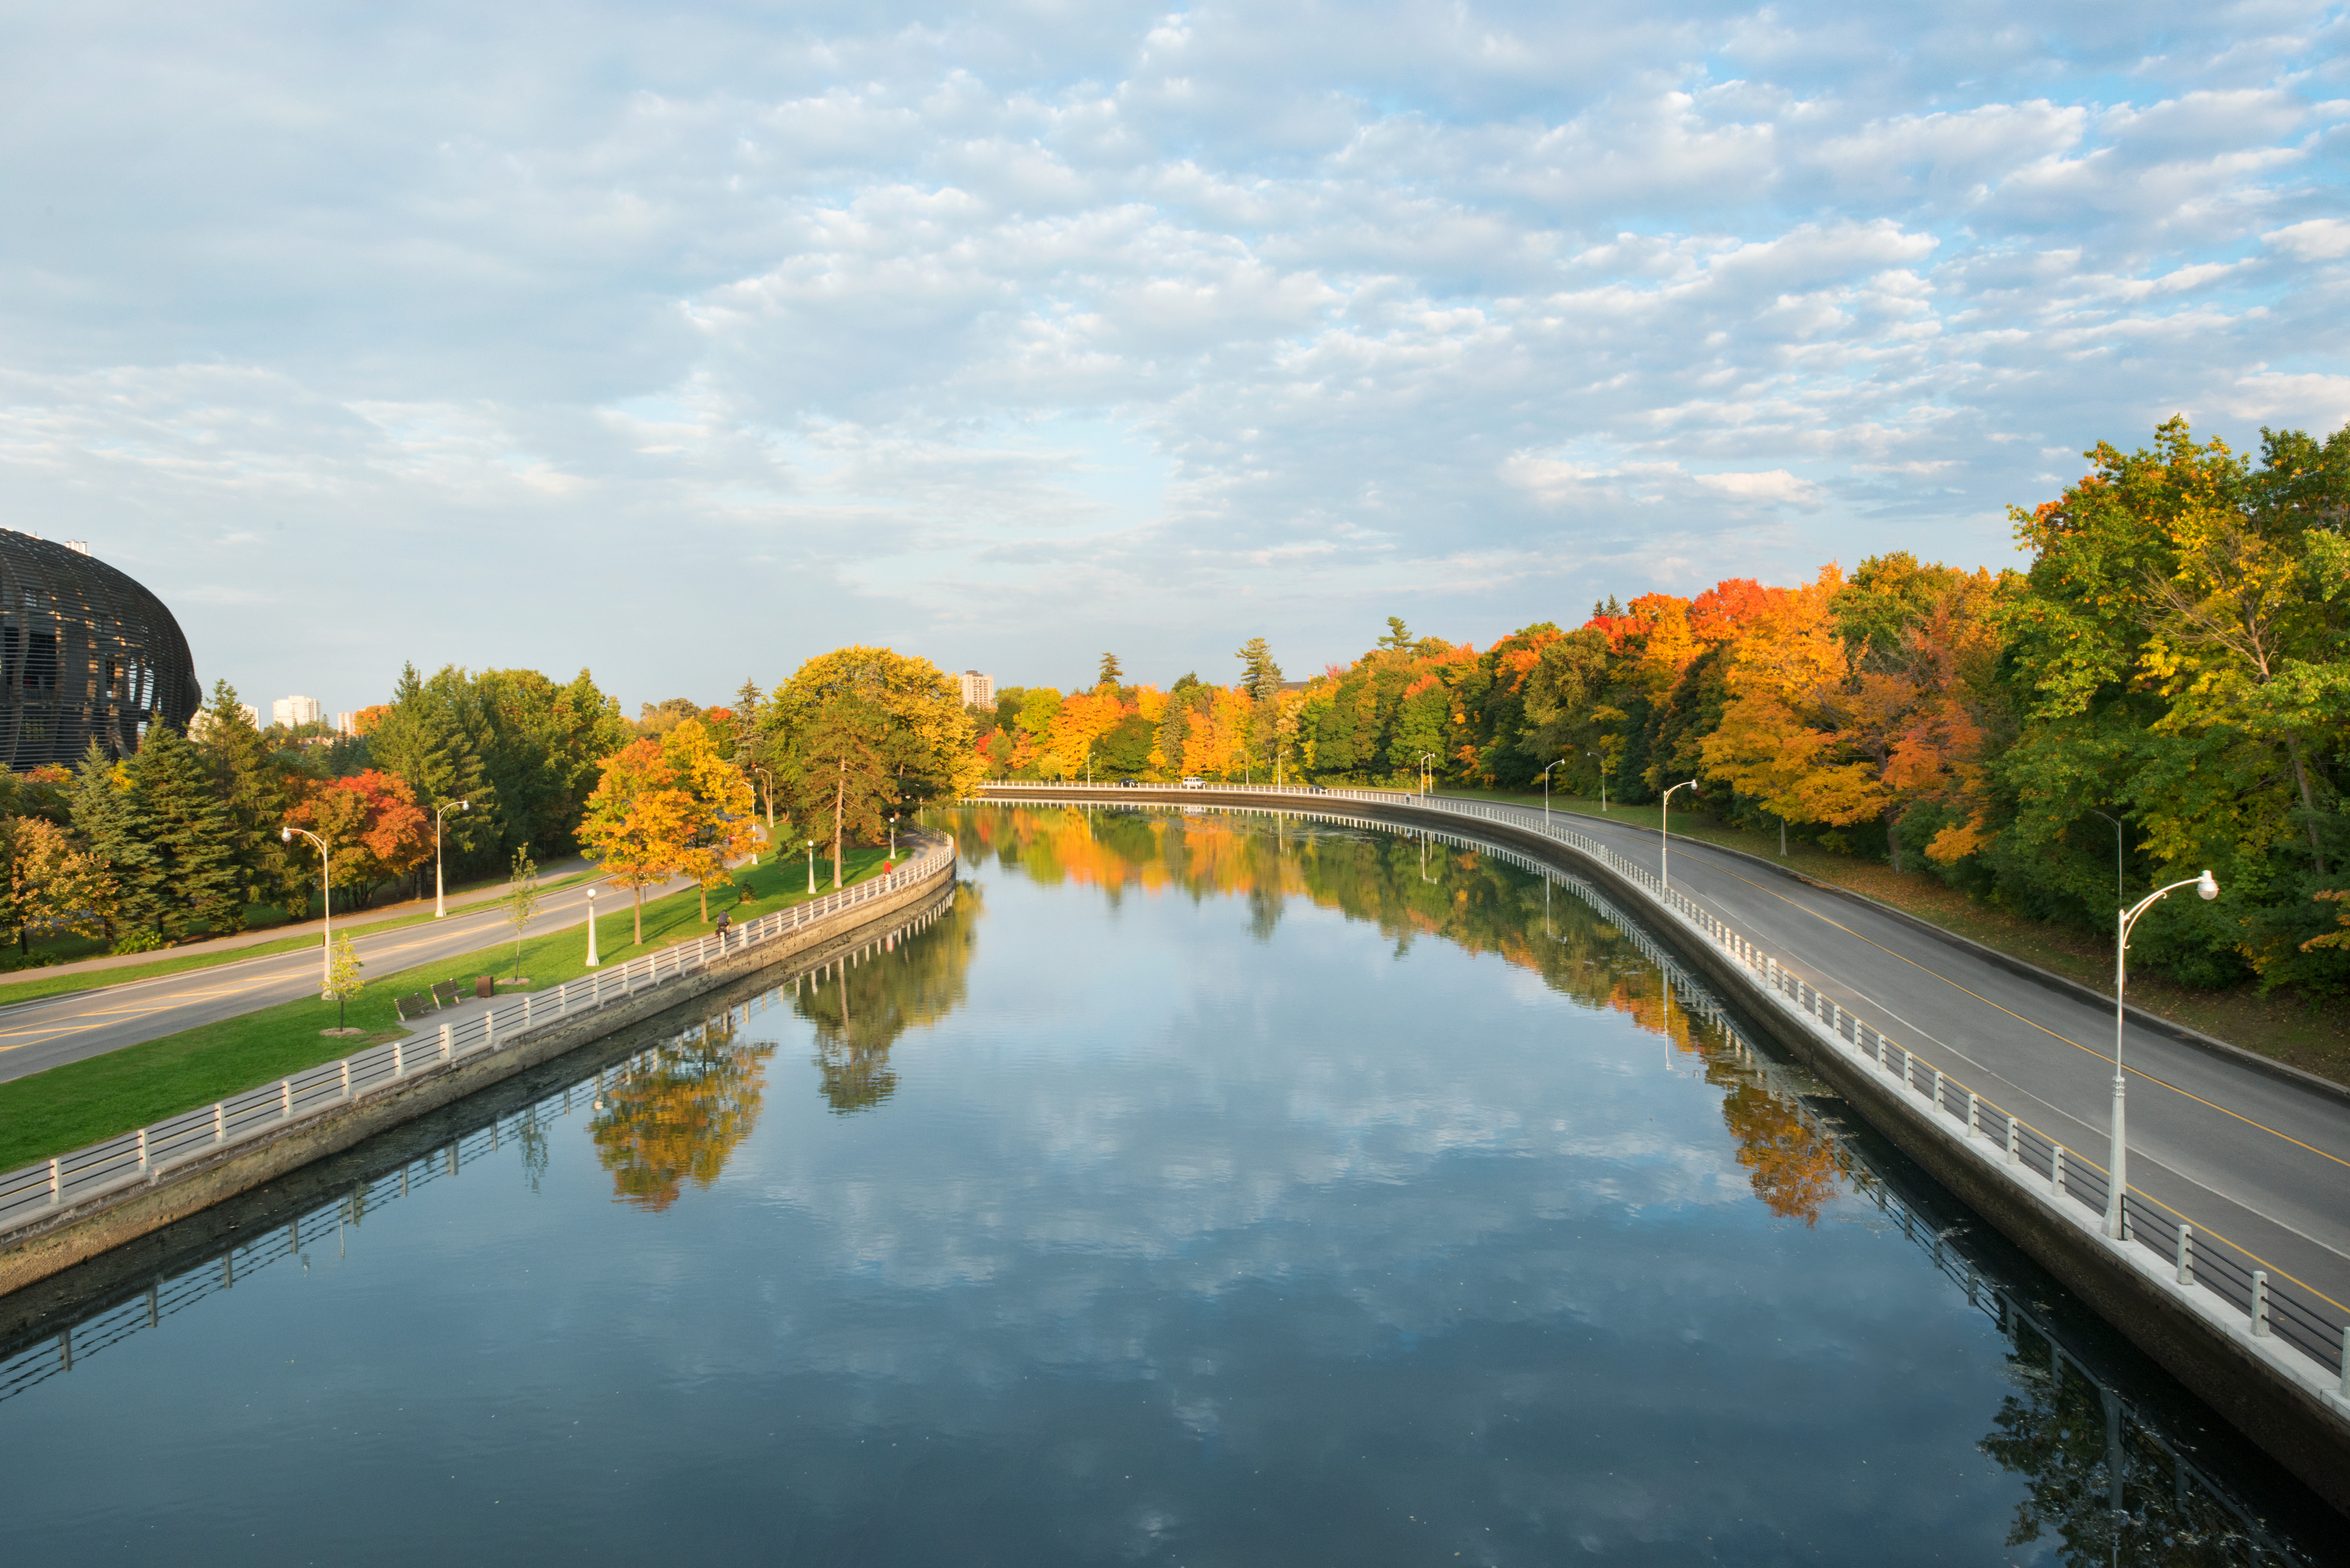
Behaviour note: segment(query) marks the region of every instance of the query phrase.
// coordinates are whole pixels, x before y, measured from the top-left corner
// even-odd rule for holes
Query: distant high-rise
[[[272,723],[288,728],[317,722],[321,715],[321,705],[317,698],[296,695],[276,699],[272,705]]]
[[[336,714],[334,728],[337,734],[347,737],[356,736],[358,732],[357,726],[358,713],[354,711],[340,711]]]
[[[993,682],[991,676],[973,670],[966,670],[959,677],[964,706],[993,707],[995,701]]]

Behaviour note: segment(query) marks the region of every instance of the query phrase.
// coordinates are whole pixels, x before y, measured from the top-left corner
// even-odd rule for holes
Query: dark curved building
[[[19,772],[47,763],[73,765],[93,740],[115,757],[136,752],[144,725],[161,719],[183,729],[203,702],[185,636],[161,601],[128,575],[64,544],[0,528],[0,763]]]

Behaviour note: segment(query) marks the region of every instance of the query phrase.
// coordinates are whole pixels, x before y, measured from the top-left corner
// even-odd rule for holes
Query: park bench
[[[407,1023],[420,1016],[435,1006],[434,997],[420,992],[395,999],[395,1004],[400,1022]]]
[[[453,1005],[457,1000],[460,992],[460,986],[452,980],[432,986],[432,997],[438,1005],[444,1008]]]

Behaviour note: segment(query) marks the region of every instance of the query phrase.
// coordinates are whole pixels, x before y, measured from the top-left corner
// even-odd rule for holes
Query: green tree
[[[286,815],[300,801],[307,777],[288,767],[245,713],[234,687],[220,680],[215,684],[201,734],[190,742],[205,763],[227,820],[230,863],[240,880],[244,901],[278,903],[296,920],[307,912],[308,872],[287,854],[279,831]]]
[[[404,780],[415,793],[418,805],[429,815],[449,802],[462,799],[470,803],[467,812],[448,814],[444,827],[444,854],[462,867],[480,869],[490,864],[506,833],[502,805],[482,754],[491,724],[484,703],[463,670],[448,665],[426,681],[411,662],[404,666],[391,702],[369,737],[374,765]]]
[[[526,927],[537,916],[544,902],[536,866],[525,849],[515,849],[508,887],[498,902],[504,921],[514,933],[515,950],[512,981],[519,984],[524,978],[518,971]]]
[[[101,922],[102,933],[110,944],[123,937],[122,926],[151,928],[158,924],[159,909],[155,891],[158,861],[147,841],[132,798],[128,766],[115,763],[93,740],[77,768],[69,799],[69,815],[76,839],[115,888],[114,904]]]
[[[156,919],[159,936],[184,936],[201,925],[217,932],[242,925],[244,887],[234,859],[234,828],[215,791],[211,772],[194,748],[169,723],[151,724],[129,767],[137,831],[152,856],[143,888]]]
[[[1096,683],[1096,689],[1115,689],[1120,687],[1123,681],[1123,673],[1118,660],[1114,653],[1105,652],[1102,656]]]
[[[348,1001],[359,994],[365,987],[359,973],[365,965],[357,958],[350,936],[342,934],[338,936],[330,951],[321,989],[324,999],[334,1002],[338,1007],[337,1034],[354,1033],[347,1028],[347,1009]]]

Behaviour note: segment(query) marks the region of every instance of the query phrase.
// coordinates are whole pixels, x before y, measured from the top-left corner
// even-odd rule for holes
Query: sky
[[[588,670],[629,708],[676,694],[710,703],[843,642],[881,643],[1012,683],[1087,683],[1106,649],[1137,680],[1233,679],[1241,641],[1263,634],[1293,678],[1357,655],[1399,614],[1413,630],[1484,645],[1532,621],[1580,622],[1596,599],[1749,576],[1786,584],[1895,548],[1969,566],[2015,564],[2007,507],[2053,498],[2099,440],[2136,447],[2175,413],[2241,450],[2267,425],[2329,431],[2350,421],[2350,10],[2340,5],[1971,0],[1966,5],[1253,4],[1183,10],[1091,0],[936,9],[898,5],[16,4],[0,34],[0,525],[88,545],[161,595],[187,630],[199,673],[258,702],[299,691],[340,710],[384,700],[401,665]]]

